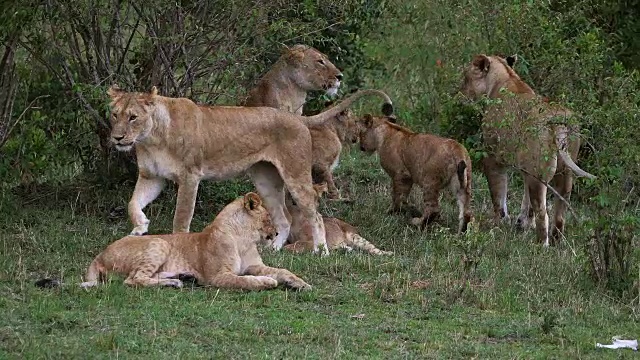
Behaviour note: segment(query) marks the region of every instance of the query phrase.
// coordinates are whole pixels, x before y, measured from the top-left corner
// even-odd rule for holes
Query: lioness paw
[[[164,286],[179,288],[183,288],[183,284],[181,280],[177,279],[165,279],[160,283]]]
[[[292,278],[287,278],[283,283],[284,286],[291,289],[299,291],[305,291],[310,290],[313,288],[311,286],[301,279],[296,277],[290,277]]]
[[[98,285],[98,281],[96,280],[92,281],[82,282],[80,285],[80,286],[85,289],[92,287],[94,287]]]
[[[135,227],[134,228],[131,232],[130,235],[139,236],[146,234],[148,231],[148,224],[142,224],[144,225],[139,225]]]
[[[278,286],[278,281],[268,276],[256,276],[256,278],[260,283],[263,288],[268,289],[274,288]]]

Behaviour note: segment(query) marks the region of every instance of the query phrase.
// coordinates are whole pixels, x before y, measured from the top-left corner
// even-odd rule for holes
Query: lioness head
[[[327,56],[316,49],[309,46],[299,44],[287,49],[281,58],[290,66],[292,70],[291,75],[295,83],[306,91],[319,90],[325,90],[328,95],[332,96],[336,94],[340,86],[343,75],[341,71],[337,69],[335,65],[330,62]]]
[[[251,227],[259,233],[260,237],[259,242],[269,244],[277,235],[277,231],[266,208],[263,207],[261,199],[257,193],[250,192],[245,195],[243,199],[243,206],[244,210],[249,217],[248,223],[244,226]]]
[[[495,90],[495,86],[513,77],[520,79],[518,75],[513,71],[512,67],[517,62],[517,55],[510,56],[505,59],[498,56],[488,56],[481,54],[475,56],[471,62],[464,71],[464,79],[460,91],[467,97],[473,100],[480,98],[484,95],[488,95]]]
[[[365,114],[361,119],[357,120],[357,125],[359,134],[360,150],[370,154],[378,150],[381,140],[377,130],[378,127],[387,122],[388,118],[386,117],[374,117],[370,114]]]
[[[131,149],[135,143],[141,141],[149,135],[154,125],[154,120],[152,116],[154,112],[154,101],[157,95],[157,90],[154,86],[149,94],[143,93],[128,93],[121,90],[115,84],[107,92],[112,100],[110,105],[111,109],[111,139],[117,150],[123,151],[127,151]]]

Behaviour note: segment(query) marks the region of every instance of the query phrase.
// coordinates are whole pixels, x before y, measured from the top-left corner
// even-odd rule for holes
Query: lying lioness
[[[249,193],[227,205],[201,233],[186,233],[163,235],[127,236],[111,244],[93,260],[86,273],[82,287],[90,287],[98,285],[99,280],[104,280],[107,273],[115,273],[127,276],[124,282],[128,285],[150,286],[159,285],[181,287],[182,283],[177,277],[181,275],[188,274],[196,278],[198,284],[232,289],[260,290],[273,288],[281,284],[297,290],[304,290],[312,288],[301,279],[287,270],[265,266],[257,249],[257,243],[271,241],[277,235],[267,210],[263,207],[260,197],[254,193]]]
[[[350,251],[354,249],[359,249],[367,252],[373,255],[392,255],[394,252],[380,250],[374,245],[358,234],[357,229],[353,226],[339,219],[332,217],[323,217],[323,220],[326,234],[327,244],[330,250],[343,249]],[[291,215],[292,219],[291,233],[289,239],[290,244],[285,245],[284,249],[296,252],[313,251],[313,240],[311,236],[311,228],[298,207],[288,200],[287,207]],[[314,187],[319,197],[328,190],[326,182],[321,184],[314,184]]]
[[[315,250],[324,247],[323,254],[328,254],[321,217],[317,212],[311,174],[312,162],[311,138],[307,126],[323,123],[345,110],[358,98],[368,95],[381,96],[386,102],[383,112],[392,113],[391,100],[383,92],[375,90],[359,91],[335,106],[315,116],[306,117],[267,107],[206,106],[197,104],[187,98],[174,98],[159,96],[155,86],[150,93],[129,93],[112,86],[107,93],[112,97],[111,134],[112,140],[117,150],[128,151],[135,147],[139,172],[138,179],[128,207],[129,215],[134,226],[131,235],[141,235],[147,232],[149,220],[142,210],[160,194],[167,178],[177,183],[178,189],[172,232],[188,232],[193,214],[199,184],[202,179],[224,180],[248,172],[274,221],[278,235],[273,243],[274,249],[280,249],[288,237],[290,226],[284,211],[284,190],[285,186],[312,225]]]
[[[424,205],[423,216],[412,220],[412,224],[419,225],[423,228],[429,223],[437,219],[440,213],[439,198],[441,191],[448,187],[457,198],[459,209],[459,221],[458,232],[465,232],[472,217],[470,205],[471,197],[471,163],[467,150],[459,143],[452,139],[443,138],[430,134],[415,133],[390,121],[395,119],[384,117],[374,117],[368,114],[357,122],[360,129],[360,150],[370,153],[379,152],[381,166],[392,179],[392,212],[401,211],[414,183],[418,184],[423,189]]]

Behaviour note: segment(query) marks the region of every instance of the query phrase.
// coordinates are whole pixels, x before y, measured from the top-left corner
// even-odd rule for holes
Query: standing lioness
[[[181,287],[183,283],[176,277],[188,274],[196,278],[199,284],[225,288],[260,290],[272,288],[280,284],[299,290],[311,289],[309,285],[286,269],[272,268],[264,265],[257,249],[257,243],[271,241],[276,233],[267,210],[263,207],[260,197],[254,193],[249,193],[227,205],[201,233],[188,233],[165,235],[127,236],[111,244],[93,260],[86,273],[82,287],[93,287],[109,273],[117,273],[127,276],[124,282],[128,285],[152,286],[159,285]]]
[[[379,152],[381,166],[392,179],[392,211],[399,211],[405,203],[414,183],[419,185],[423,192],[424,204],[423,217],[411,220],[415,225],[419,225],[423,228],[429,223],[438,218],[440,214],[439,197],[442,190],[448,187],[456,197],[459,209],[459,221],[458,232],[465,232],[472,217],[470,205],[471,197],[471,163],[467,150],[459,143],[452,139],[443,138],[430,134],[415,133],[390,121],[385,117],[374,117],[367,114],[358,121],[360,129],[360,149],[368,153]]]
[[[324,246],[323,254],[328,254],[321,217],[316,211],[316,203],[311,176],[312,159],[311,140],[307,125],[323,123],[348,108],[355,100],[366,95],[377,95],[391,103],[387,95],[377,90],[368,90],[357,92],[339,104],[315,116],[305,117],[272,108],[260,107],[206,106],[199,105],[188,99],[158,96],[155,86],[150,93],[129,93],[112,86],[107,93],[112,97],[111,132],[112,141],[118,150],[129,151],[135,144],[139,175],[128,209],[134,228],[131,234],[140,235],[147,232],[149,221],[142,209],[158,196],[168,178],[178,184],[177,202],[173,223],[173,232],[188,232],[194,209],[198,187],[202,179],[224,180],[248,171],[273,220],[279,233],[274,242],[274,249],[280,249],[288,238],[290,225],[284,213],[284,185],[313,226],[314,249]]]
[[[507,166],[514,166],[522,172],[525,184],[523,200],[518,222],[522,227],[528,226],[535,215],[536,238],[546,246],[549,246],[549,222],[546,205],[546,184],[550,182],[561,196],[568,200],[571,192],[574,172],[579,176],[595,177],[576,166],[575,162],[580,144],[576,125],[571,124],[572,112],[560,106],[545,103],[516,73],[512,68],[517,58],[512,56],[506,59],[496,56],[476,55],[464,72],[464,80],[461,91],[469,98],[474,99],[485,97],[496,100],[490,101],[485,110],[482,122],[483,138],[489,154],[483,161],[483,171],[488,181],[496,219],[508,219],[507,203]],[[554,242],[564,230],[564,217],[567,207],[564,201],[556,198],[555,207],[555,225],[552,236]]]

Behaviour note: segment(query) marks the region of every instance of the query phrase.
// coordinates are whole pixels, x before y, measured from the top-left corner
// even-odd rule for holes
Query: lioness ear
[[[152,86],[150,93],[151,96],[154,97],[158,95],[158,90],[156,86]]]
[[[121,90],[117,84],[113,84],[107,91],[107,94],[114,100],[115,100],[121,96],[125,92]]]
[[[364,117],[363,122],[366,128],[370,128],[373,124],[373,116],[370,114],[365,114]]]
[[[484,72],[488,72],[488,71],[490,67],[490,60],[486,55],[482,54],[475,56],[472,62],[473,66]]]
[[[251,192],[247,193],[244,197],[244,206],[247,211],[253,211],[255,210],[262,205],[262,201],[258,194]]]
[[[513,54],[515,55],[508,56],[506,59],[508,65],[513,68],[513,67],[518,60],[518,58],[517,54]]]
[[[298,44],[299,45],[295,45],[289,49],[287,56],[287,60],[290,62],[298,62],[304,59],[305,54],[305,50],[308,48],[306,45],[302,45]]]

